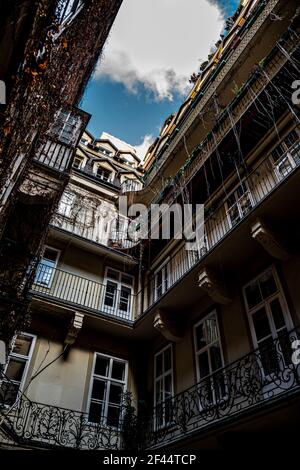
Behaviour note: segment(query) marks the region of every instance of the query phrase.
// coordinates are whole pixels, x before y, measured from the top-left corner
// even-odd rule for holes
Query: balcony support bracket
[[[290,257],[290,254],[285,247],[279,236],[261,219],[257,219],[251,226],[251,234],[252,238],[258,242],[272,257],[280,260],[285,261]]]
[[[159,309],[155,312],[154,316],[153,327],[159,332],[169,341],[175,342],[177,343],[183,341],[184,332],[183,324],[176,319],[173,318],[175,317],[168,312]]]
[[[65,339],[64,344],[69,346],[73,345],[79,333],[82,328],[84,316],[85,315],[80,313],[76,312],[75,311],[73,318],[70,323]]]
[[[201,289],[206,292],[207,295],[215,302],[221,304],[225,304],[225,305],[230,303],[232,299],[227,289],[219,280],[214,272],[210,268],[205,267],[199,272],[198,277],[198,284]]]

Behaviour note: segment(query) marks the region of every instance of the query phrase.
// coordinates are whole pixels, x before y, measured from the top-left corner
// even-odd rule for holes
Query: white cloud
[[[140,159],[142,162],[144,158],[148,149],[155,139],[153,136],[154,135],[145,135],[141,144],[137,146],[134,147],[136,151],[137,155]]]
[[[216,4],[208,0],[124,0],[111,32],[103,57],[96,70],[94,78],[104,77],[116,82],[123,83],[130,93],[137,93],[140,84],[144,85],[153,95],[155,99],[160,100],[167,99],[172,100],[174,91],[183,95],[187,92],[189,85],[188,80],[193,71],[197,71],[200,63],[207,58],[208,53],[218,39],[224,25],[224,19],[220,9]]]

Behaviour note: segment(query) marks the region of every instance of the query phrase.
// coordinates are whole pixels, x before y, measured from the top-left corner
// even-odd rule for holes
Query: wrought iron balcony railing
[[[187,251],[184,245],[164,264],[163,271],[164,283],[160,282],[162,278],[159,271],[150,277],[149,283],[150,287],[147,302],[148,308],[159,300],[161,296],[165,294],[185,275],[190,271],[255,209],[268,196],[288,178],[289,176],[297,171],[300,165],[300,141],[298,140],[290,146],[289,150],[281,155],[275,162],[271,154],[269,155],[253,168],[252,172],[245,177],[240,187],[243,190],[238,193],[237,189],[221,202],[216,208],[208,210],[205,219],[205,239],[204,246],[198,251]],[[164,203],[171,204],[171,201],[164,200]]]
[[[121,444],[121,434],[122,422],[121,418],[116,424],[108,425],[106,416],[97,424],[89,421],[88,413],[80,412],[59,407],[34,402],[28,399],[25,394],[19,392],[16,396],[15,384],[0,371],[0,430],[2,431],[0,435],[0,443],[23,445],[28,445],[36,447],[53,448],[71,448],[76,449],[99,450],[109,449],[116,450],[120,448]],[[105,421],[105,425],[101,424]]]
[[[130,288],[125,286],[120,288],[114,282],[109,281],[105,284],[82,277],[53,267],[41,262],[38,267],[34,283],[32,287],[32,292],[40,296],[49,298],[78,307],[85,309],[97,314],[102,314],[115,317],[125,321],[132,321],[135,301],[135,297]]]
[[[288,333],[282,334],[272,340],[267,340],[263,346],[231,364],[206,377],[197,384],[162,403],[155,408],[152,415],[148,438],[148,447],[154,447],[164,445],[169,442],[182,439],[195,431],[199,432],[216,424],[240,417],[243,413],[256,410],[275,401],[300,392],[300,364],[293,363],[293,342],[300,339],[300,327]]]

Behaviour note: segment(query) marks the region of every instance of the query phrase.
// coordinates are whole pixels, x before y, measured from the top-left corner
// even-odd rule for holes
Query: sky
[[[177,111],[190,90],[189,79],[192,73],[198,71],[201,64],[208,56],[224,29],[225,19],[234,12],[240,0],[124,0],[116,19],[103,52],[85,92],[80,107],[92,115],[88,129],[96,138],[104,131],[110,133],[136,147],[138,155],[142,159],[147,149],[157,136],[163,123],[170,114]]]

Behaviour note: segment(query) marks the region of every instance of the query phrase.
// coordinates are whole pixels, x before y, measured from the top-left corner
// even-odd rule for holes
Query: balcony
[[[103,284],[41,263],[37,270],[35,281],[32,287],[32,293],[36,296],[53,300],[73,307],[82,309],[95,314],[99,314],[116,318],[123,321],[132,322],[135,303],[135,296],[128,287],[117,288],[115,283],[108,281],[107,284]]]
[[[71,167],[73,154],[81,134],[86,126],[90,117],[91,116],[81,110],[73,108],[71,111],[59,111],[56,116],[54,123],[48,133],[48,137],[46,141],[41,143],[38,151],[34,158],[34,161],[53,170],[64,173],[69,171]]]
[[[300,334],[300,327],[289,332],[281,335],[233,363],[211,374],[192,387],[174,396],[156,407],[152,413],[151,424],[148,437],[148,448],[160,447],[207,429],[211,428],[215,425],[242,418],[244,414],[254,413],[260,409],[291,398],[300,392],[300,364],[293,364],[292,355],[295,350],[292,346],[293,342],[299,340]]]
[[[207,376],[191,388],[187,389],[155,407],[150,415],[134,417],[131,423],[139,433],[139,447],[149,449],[160,448],[175,442],[180,442],[194,435],[210,431],[216,426],[223,428],[229,423],[241,422],[244,416],[254,418],[262,411],[273,410],[277,404],[299,398],[300,386],[300,364],[293,363],[293,342],[300,339],[300,327],[277,337],[247,355]],[[132,409],[127,407],[125,399],[116,421],[108,423],[106,417],[99,418],[99,423],[91,423],[87,413],[39,403],[31,401],[24,393],[16,392],[15,384],[0,371],[0,443],[24,445],[35,447],[52,448],[65,448],[99,450],[109,449],[114,450],[124,448],[125,440],[123,434]]]
[[[118,450],[121,445],[121,437],[122,419],[110,425],[96,424],[89,421],[88,413],[81,412],[35,402],[28,399],[25,394],[19,392],[16,399],[15,392],[15,384],[0,371],[0,444],[13,445],[30,446],[36,448],[40,447],[51,449],[59,448],[93,450]]]
[[[205,210],[208,214],[205,219],[205,242],[203,247],[198,251],[187,251],[183,245],[163,266],[162,269],[151,276],[149,281],[148,308],[155,304],[165,294],[182,278],[196,266],[241,223],[273,192],[289,178],[293,173],[297,172],[300,165],[300,142],[298,140],[289,147],[289,150],[282,154],[276,159],[271,155],[269,155],[253,167],[252,171],[231,194],[224,198],[220,204],[213,209]],[[173,201],[167,201],[169,205]]]

